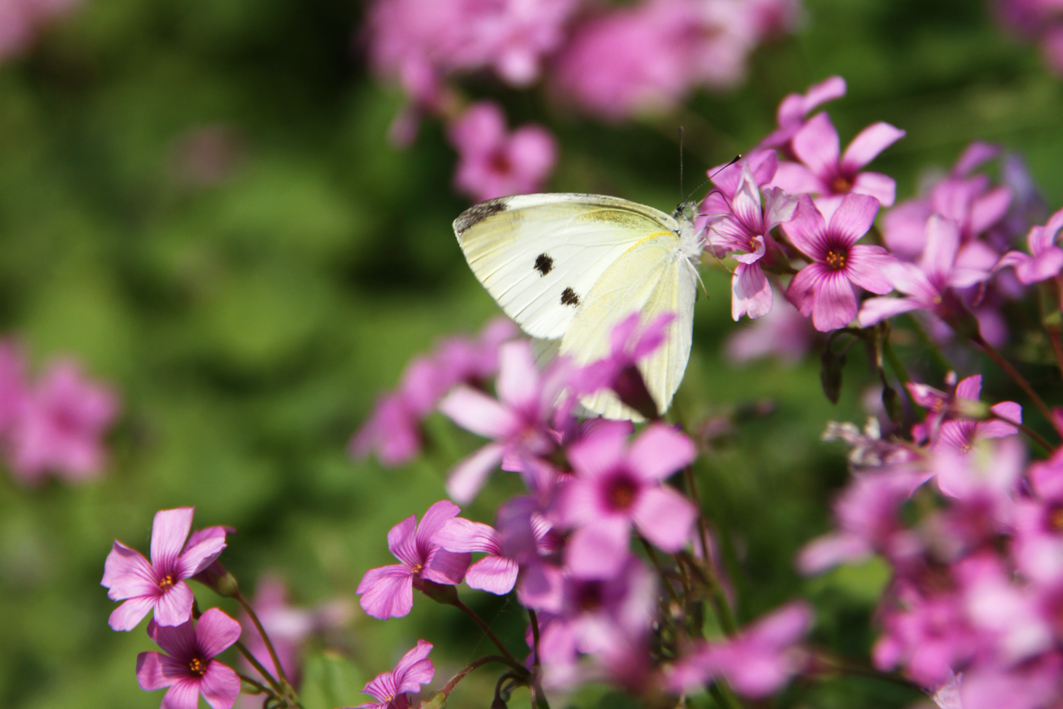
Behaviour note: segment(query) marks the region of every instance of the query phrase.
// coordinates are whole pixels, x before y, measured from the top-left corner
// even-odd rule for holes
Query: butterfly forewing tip
[[[454,220],[453,225],[456,236],[460,239],[468,229],[491,216],[503,211],[507,208],[508,199],[504,197],[486,201],[473,206],[466,210]]]

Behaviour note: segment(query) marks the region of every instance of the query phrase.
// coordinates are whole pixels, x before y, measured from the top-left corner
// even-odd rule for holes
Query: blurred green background
[[[0,475],[0,704],[6,707],[157,707],[162,695],[139,691],[134,674],[136,652],[152,648],[142,630],[115,634],[106,625],[112,606],[99,582],[112,538],[147,551],[152,516],[158,509],[195,504],[197,526],[225,524],[240,530],[222,557],[249,591],[267,570],[286,577],[298,602],[309,604],[352,594],[365,569],[390,562],[384,535],[392,525],[443,497],[444,471],[478,443],[437,419],[428,422],[444,444],[424,461],[393,471],[347,459],[345,445],[381,391],[395,385],[406,361],[447,333],[474,331],[498,310],[467,269],[449,224],[467,204],[450,187],[455,158],[437,124],[426,123],[412,148],[397,150],[385,138],[402,96],[369,77],[355,33],[364,10],[360,3],[319,0],[86,0],[81,9],[49,30],[28,55],[0,65],[0,326],[24,340],[37,366],[61,352],[79,356],[92,376],[111,382],[124,397],[124,418],[111,437],[112,465],[99,482],[25,489]],[[900,197],[911,196],[927,167],[950,165],[970,139],[992,140],[1023,154],[1050,208],[1063,205],[1063,83],[1043,68],[1036,48],[1002,35],[986,6],[971,0],[806,0],[808,22],[802,33],[757,50],[746,85],[726,95],[696,95],[683,118],[605,127],[558,110],[536,93],[515,93],[486,81],[467,84],[471,94],[502,100],[513,123],[534,120],[547,124],[561,140],[561,159],[550,190],[604,192],[670,209],[679,199],[677,126],[687,127],[687,189],[707,167],[750,147],[772,128],[778,100],[834,73],[848,79],[849,95],[828,107],[845,143],[864,125],[883,119],[909,131],[874,167],[897,178]],[[721,358],[721,343],[732,330],[726,276],[706,270],[711,299],[697,303],[694,355],[676,408],[694,419],[766,397],[776,401],[775,414],[749,422],[701,462],[702,485],[712,518],[736,540],[732,570],[743,620],[753,618],[796,594],[814,599],[818,611],[815,639],[839,652],[865,658],[873,636],[867,622],[885,573],[874,564],[807,581],[794,574],[791,559],[798,546],[828,528],[830,497],[846,481],[844,450],[818,441],[826,420],[863,420],[860,381],[870,381],[862,354],[850,358],[843,401],[832,407],[819,391],[817,357],[792,370],[769,363],[733,370]],[[417,598],[412,616],[385,623],[357,616],[346,636],[343,655],[312,648],[307,664],[307,709],[358,704],[361,682],[386,669],[421,636],[436,644],[437,686],[466,661],[488,651],[485,642],[465,618]],[[919,695],[876,679],[791,687],[779,706],[906,707]],[[523,622],[513,606],[472,593],[477,608],[519,648]],[[454,695],[452,706],[487,707],[494,678],[483,673]],[[507,483],[501,481],[466,512],[488,519]],[[589,691],[579,695],[588,706],[624,706],[622,699]],[[208,591],[197,590],[202,605],[219,602]]]

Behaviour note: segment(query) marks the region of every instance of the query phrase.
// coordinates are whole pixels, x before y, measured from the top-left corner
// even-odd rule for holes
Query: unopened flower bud
[[[429,598],[441,604],[448,605],[457,605],[459,601],[456,588],[452,585],[439,584],[428,580],[420,579],[419,582],[415,583],[420,591]]]
[[[649,421],[659,418],[657,406],[651,395],[639,370],[632,364],[620,371],[615,380],[612,387],[619,397],[622,403],[636,411]]]
[[[236,578],[220,562],[216,561],[191,578],[210,588],[221,597],[235,597],[239,592],[239,587]]]

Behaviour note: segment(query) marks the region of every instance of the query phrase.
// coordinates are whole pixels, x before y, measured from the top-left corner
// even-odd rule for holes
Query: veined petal
[[[991,411],[997,416],[1015,424],[1022,424],[1022,407],[1017,402],[1005,401],[997,404],[991,407]]]
[[[810,316],[813,311],[815,294],[826,279],[830,277],[831,272],[817,262],[813,262],[801,269],[792,279],[785,294],[788,300],[806,317]]]
[[[773,296],[771,286],[758,263],[750,264],[740,263],[736,266],[732,280],[732,317],[737,322],[744,313],[751,318],[758,318],[768,314],[771,310],[773,305]]]
[[[859,173],[856,177],[851,188],[851,192],[870,196],[876,199],[882,206],[889,207],[894,204],[896,195],[896,183],[894,179],[881,173],[867,171]]]
[[[435,536],[433,541],[444,549],[455,552],[485,552],[491,554],[499,554],[501,550],[498,531],[489,525],[459,517],[456,517],[447,521]]]
[[[392,565],[367,570],[355,593],[361,596],[360,603],[367,614],[378,619],[386,619],[394,617],[402,617],[408,614],[412,608],[412,588],[413,576],[409,569],[401,565]]]
[[[781,225],[783,230],[797,249],[814,260],[821,260],[824,255],[822,243],[823,235],[826,230],[826,224],[822,216],[807,195],[801,195],[798,199],[798,205],[791,220]]]
[[[821,178],[836,171],[839,164],[840,150],[838,134],[827,113],[819,113],[808,121],[794,136],[791,143],[794,154],[809,168],[812,173]]]
[[[235,643],[241,635],[241,628],[240,624],[222,611],[216,608],[211,608],[202,614],[197,622],[195,629],[196,642],[203,655],[208,659],[216,656]]]
[[[175,566],[176,578],[188,578],[198,573],[215,561],[227,544],[224,537],[213,537],[186,549],[178,558]]]
[[[946,277],[953,270],[960,243],[960,234],[958,225],[952,220],[937,214],[932,214],[926,222],[926,245],[920,261],[923,270],[940,278]]]
[[[514,588],[518,575],[519,567],[515,561],[499,556],[488,556],[471,565],[465,575],[465,583],[471,588],[482,590],[497,595],[504,595],[508,593]]]
[[[478,451],[457,464],[448,477],[446,485],[447,492],[450,497],[460,503],[465,504],[472,501],[482,487],[490,473],[496,468],[503,458],[504,447],[499,444],[487,444]]]
[[[848,244],[852,244],[867,233],[874,221],[880,206],[878,200],[870,196],[851,193],[845,197],[831,219],[829,229],[830,233],[845,240]]]
[[[120,605],[110,615],[108,623],[111,628],[116,631],[129,631],[136,627],[139,623],[155,606],[156,596],[141,596],[131,598]]]
[[[855,284],[877,295],[883,295],[892,291],[894,287],[882,270],[895,259],[882,247],[873,246],[855,245],[850,249],[844,274]]]
[[[764,229],[766,233],[778,225],[792,220],[799,199],[779,187],[769,187],[764,189]]]
[[[432,544],[432,540],[435,535],[448,521],[460,514],[460,508],[448,500],[440,500],[432,505],[424,514],[417,528],[416,535],[418,545],[423,547]]]
[[[567,452],[567,456],[578,476],[582,478],[595,478],[612,470],[623,460],[625,449],[625,441],[629,430],[626,425],[611,423],[597,427],[594,432],[571,445]]]
[[[481,436],[496,439],[503,438],[515,427],[515,418],[509,409],[493,398],[482,392],[463,385],[452,390],[439,404],[439,410],[460,426]]]
[[[939,291],[930,280],[925,272],[913,263],[901,261],[894,261],[883,266],[883,274],[898,291],[912,296],[926,307],[939,300],[941,295]]]
[[[150,549],[150,555],[153,566],[158,570],[166,569],[167,573],[180,554],[191,529],[195,509],[191,507],[183,507],[169,510],[162,510],[156,513],[154,517]]]
[[[194,629],[194,621],[190,618],[183,624],[172,626],[161,626],[155,619],[148,624],[148,635],[152,640],[168,653],[170,657],[182,666],[198,654]]]
[[[815,175],[806,166],[793,162],[781,162],[770,184],[794,196],[813,193],[819,193],[824,191],[824,185],[821,179]]]
[[[118,600],[147,595],[155,595],[158,591],[155,571],[142,554],[115,541],[105,563],[105,569],[101,585],[109,588],[108,597],[114,600]]]
[[[198,702],[201,682],[199,678],[194,679],[188,678],[177,681],[164,695],[161,705],[161,709],[198,709]]]
[[[471,560],[471,554],[452,552],[436,547],[430,553],[421,575],[423,579],[444,585],[456,585],[461,583]]]
[[[665,424],[656,423],[650,425],[635,439],[628,456],[631,469],[645,480],[656,481],[664,479],[691,463],[697,456],[696,446],[689,438]]]
[[[736,193],[731,203],[731,207],[734,214],[744,227],[754,234],[759,233],[763,230],[763,216],[760,192],[747,165],[743,165],[741,176]]]
[[[240,693],[241,682],[236,672],[226,665],[216,661],[211,661],[200,682],[199,690],[212,709],[231,709]]]
[[[388,532],[387,539],[389,551],[398,558],[409,565],[413,566],[423,561],[417,556],[415,536],[417,523],[416,515],[411,515],[392,527]]]
[[[185,581],[178,581],[168,589],[156,600],[154,617],[159,626],[174,626],[182,624],[191,619],[194,596],[190,587]]]
[[[964,378],[958,383],[955,390],[955,397],[977,401],[979,399],[982,386],[982,376],[979,374]]]
[[[419,640],[416,646],[405,654],[397,664],[392,674],[395,682],[395,694],[419,691],[420,685],[430,683],[434,676],[434,668],[431,662],[427,658],[433,648],[432,644],[423,640]]]
[[[866,165],[884,150],[898,140],[906,135],[905,131],[884,122],[878,122],[862,130],[851,142],[845,151],[841,161],[843,170],[853,172],[857,171]]]
[[[171,658],[156,651],[138,653],[136,668],[136,675],[140,688],[146,691],[153,691],[170,686],[186,675],[187,671],[182,672],[180,668],[176,667],[176,662]]]
[[[820,331],[825,332],[847,326],[857,315],[857,302],[852,286],[848,279],[839,273],[824,278],[818,290],[813,297],[812,319],[814,327]]]
[[[633,520],[636,527],[643,536],[664,552],[675,553],[684,547],[689,540],[692,528],[698,514],[696,506],[688,499],[670,487],[663,486],[645,490],[640,496],[633,511]]]

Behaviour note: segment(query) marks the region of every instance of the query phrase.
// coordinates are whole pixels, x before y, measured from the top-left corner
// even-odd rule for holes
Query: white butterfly
[[[498,198],[481,203],[463,212],[452,225],[472,271],[508,316],[532,337],[555,342],[561,355],[570,355],[579,366],[609,355],[611,328],[634,312],[639,311],[643,325],[669,311],[676,315],[668,329],[668,342],[638,366],[660,414],[667,410],[686,370],[691,345],[693,312],[698,276],[696,267],[702,247],[693,222],[696,204],[684,202],[671,216],[653,208],[614,197],[585,194],[534,194]],[[580,400],[584,408],[609,418],[640,419],[638,414],[624,405],[609,391]]]

